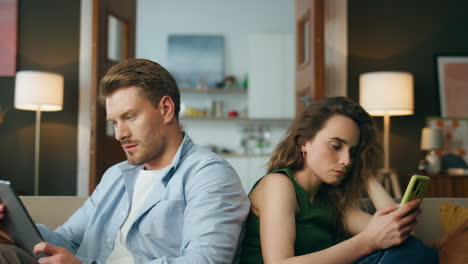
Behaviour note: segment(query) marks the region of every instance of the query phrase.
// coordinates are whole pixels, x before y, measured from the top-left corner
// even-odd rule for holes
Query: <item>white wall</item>
[[[247,35],[254,33],[294,33],[294,1],[290,0],[157,0],[137,0],[137,21],[136,56],[153,60],[167,67],[167,38],[170,33],[199,34],[216,34],[223,35],[225,39],[225,75],[234,75],[241,80],[247,71],[247,58],[248,50]]]
[[[167,41],[169,34],[216,34],[223,35],[225,39],[225,75],[234,75],[241,81],[248,69],[248,35],[258,33],[294,33],[294,1],[286,0],[184,0],[137,0],[137,21],[136,56],[153,60],[167,67]],[[181,122],[185,128],[196,142],[201,145],[213,144],[232,149],[240,153],[241,132],[248,122],[231,121],[190,120]],[[290,122],[281,121],[266,121],[270,126],[273,144],[280,140]],[[236,108],[225,105],[225,110]],[[245,104],[245,99],[237,102]],[[246,107],[241,106],[239,110]],[[182,95],[182,100],[186,96]],[[226,103],[230,101],[226,98]]]
[[[294,10],[295,6],[293,0],[137,0],[137,17],[136,56],[153,60],[167,66],[167,38],[170,33],[203,34],[222,34],[225,38],[225,74],[231,74],[241,79],[247,71],[247,35],[254,33],[294,33]],[[325,5],[325,40],[326,66],[325,81],[327,89],[327,95],[346,95],[347,35],[347,0],[326,0]],[[221,121],[211,122],[207,121],[186,121],[184,126],[198,144],[204,145],[210,143],[221,144],[234,149],[239,149],[240,134],[246,122]],[[89,104],[86,100],[90,85],[80,82],[80,101],[78,137],[78,195],[87,195],[89,182],[89,149],[81,146],[89,146]],[[81,35],[82,40],[90,37],[91,0],[82,0]],[[272,140],[273,144],[283,136],[288,122],[276,122],[271,123]],[[90,47],[83,46],[83,40],[80,45],[80,61],[90,57]]]

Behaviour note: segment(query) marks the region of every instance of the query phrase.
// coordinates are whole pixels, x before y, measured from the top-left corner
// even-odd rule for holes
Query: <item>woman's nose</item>
[[[347,151],[343,151],[342,155],[340,157],[339,164],[342,166],[348,166],[350,164],[351,160],[350,153]]]

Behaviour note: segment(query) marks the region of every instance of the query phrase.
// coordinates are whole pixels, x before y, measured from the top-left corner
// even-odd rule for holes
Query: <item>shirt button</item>
[[[109,238],[107,239],[108,243],[111,243],[111,239]]]

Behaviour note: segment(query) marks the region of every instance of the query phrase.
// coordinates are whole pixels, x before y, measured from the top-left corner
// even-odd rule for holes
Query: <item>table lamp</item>
[[[34,179],[34,195],[39,195],[39,166],[40,144],[40,132],[41,112],[46,111],[58,111],[62,110],[63,102],[63,88],[64,80],[63,76],[55,73],[36,71],[20,71],[16,73],[14,105],[16,109],[25,110],[36,111],[35,134]]]
[[[443,147],[443,137],[441,129],[437,128],[429,127],[424,127],[421,132],[421,143],[420,145],[422,150],[427,151],[427,155],[425,159],[429,165],[427,171],[430,173],[436,174],[440,172],[441,162],[440,157],[436,153],[436,149],[439,149]]]
[[[413,114],[413,77],[411,73],[403,72],[381,71],[383,72],[372,72],[361,74],[359,80],[360,97],[359,101],[363,108],[373,116],[384,116],[384,131],[383,136],[384,140],[384,167],[382,171],[384,174],[389,176],[395,198],[401,198],[401,191],[398,178],[395,172],[391,170],[389,166],[390,152],[390,116],[394,116],[409,115]]]

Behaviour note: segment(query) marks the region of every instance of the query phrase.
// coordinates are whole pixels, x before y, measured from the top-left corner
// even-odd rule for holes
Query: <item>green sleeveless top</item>
[[[293,171],[288,168],[275,171],[271,173],[279,173],[286,174],[293,184],[296,194],[296,198],[298,203],[299,209],[295,216],[296,232],[296,238],[294,248],[294,252],[295,256],[302,255],[322,250],[335,244],[335,228],[336,210],[330,204],[315,202],[311,204],[309,201],[310,194],[298,184],[294,178]],[[241,264],[256,264],[263,263],[260,240],[259,217],[250,212],[246,222],[245,237],[242,246],[240,261]],[[263,178],[256,182],[252,189],[252,191]]]

